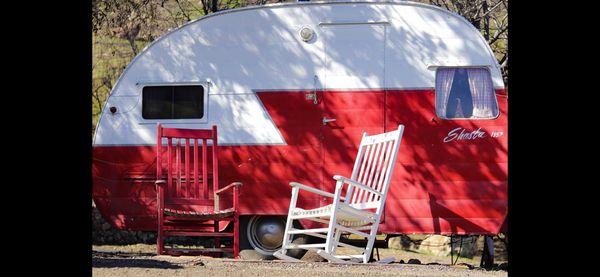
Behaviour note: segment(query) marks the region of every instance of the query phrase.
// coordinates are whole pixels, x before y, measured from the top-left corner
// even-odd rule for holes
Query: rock
[[[459,237],[454,238],[453,245],[453,251],[456,255],[460,250],[460,256],[463,257],[472,258],[477,254],[478,248],[477,240],[478,236],[470,236],[466,237],[462,237],[462,248],[461,245],[461,238]]]
[[[303,256],[301,259],[302,261],[311,262],[326,262],[327,260],[322,257],[315,252],[311,251],[307,251]]]
[[[461,266],[462,266],[468,269],[472,269],[471,270],[475,268],[476,267],[470,264],[464,263],[459,263],[456,265]]]
[[[450,237],[446,236],[438,235],[432,235],[427,238],[421,242],[419,246],[419,250],[429,252],[434,255],[439,256],[446,256],[450,255]]]
[[[500,263],[497,267],[498,270],[508,271],[508,263],[506,262],[502,263]]]
[[[407,263],[410,264],[421,264],[421,261],[417,259],[409,259]]]
[[[461,237],[454,237],[452,246],[451,244],[451,240],[449,236],[435,235],[431,235],[422,242],[419,246],[419,250],[429,252],[434,255],[439,256],[449,256],[452,247],[453,254],[456,255],[460,252],[460,256],[470,258],[474,257],[477,252],[478,248],[477,240],[477,236],[472,236],[462,237],[462,247],[461,244]]]
[[[109,230],[111,227],[109,223],[105,222],[106,223],[103,223],[101,227],[103,231]]]
[[[200,260],[196,260],[198,261],[194,261],[190,264],[192,264],[192,266],[205,266],[204,262]]]
[[[388,238],[387,244],[388,242],[388,248],[393,249],[403,249],[402,244],[402,238],[401,236],[398,236],[394,237]]]
[[[395,236],[388,239],[388,248],[394,249],[411,250],[417,250],[418,248],[418,244],[408,236],[406,235],[401,235],[399,236]]]
[[[240,258],[241,258],[244,260],[263,260],[263,256],[257,252],[253,250],[247,249],[243,250],[242,249],[239,253]]]

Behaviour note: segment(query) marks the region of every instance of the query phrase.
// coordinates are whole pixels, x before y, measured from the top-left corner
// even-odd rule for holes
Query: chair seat
[[[367,225],[373,222],[373,215],[372,213],[357,209],[343,203],[340,203],[340,211],[336,216],[336,220],[338,224],[348,227],[358,227]],[[294,208],[292,215],[294,216],[311,215],[315,217],[328,217],[331,215],[333,207],[333,203],[325,206],[313,209],[306,210],[298,207]],[[372,220],[364,220],[356,216],[356,214],[366,217],[370,218]]]
[[[213,219],[224,218],[233,216],[234,212],[233,208],[216,211],[200,211],[182,210],[164,208],[164,215],[170,216],[191,219],[200,219],[198,220],[207,219]]]

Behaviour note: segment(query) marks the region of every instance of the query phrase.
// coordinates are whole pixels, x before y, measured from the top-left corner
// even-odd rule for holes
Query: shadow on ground
[[[92,260],[92,268],[120,268],[124,267],[135,268],[145,268],[168,269],[180,269],[184,266],[167,261],[159,260],[154,259],[155,254],[143,253],[108,252],[93,251]]]
[[[166,261],[161,261],[150,259],[130,259],[116,258],[112,258],[92,257],[92,268],[117,268],[126,267],[145,268],[168,269],[180,269],[184,267],[174,264],[170,262]]]

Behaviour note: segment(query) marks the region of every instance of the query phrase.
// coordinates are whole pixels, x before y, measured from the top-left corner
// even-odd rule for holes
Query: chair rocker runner
[[[291,181],[292,193],[282,246],[282,248],[273,255],[281,259],[291,261],[298,260],[285,254],[289,249],[304,249],[315,252],[330,262],[339,263],[348,263],[357,262],[368,263],[371,254],[385,202],[403,132],[404,126],[399,125],[397,130],[385,133],[369,136],[364,132],[362,138],[351,176],[350,178],[336,175],[332,178],[336,181],[335,192],[331,193]],[[299,191],[302,190],[332,199],[332,204],[314,209],[306,210],[296,206]],[[365,248],[355,246],[340,242],[341,234],[354,234],[369,239]],[[326,239],[325,243],[295,245],[291,241],[291,236],[301,234]],[[293,220],[310,220],[325,224],[328,227],[311,229],[293,229]],[[337,255],[339,248],[346,248],[359,253],[354,255]],[[342,195],[344,185],[348,185],[345,196]]]
[[[225,252],[233,252],[234,259],[239,256],[239,239],[238,200],[241,183],[236,182],[219,189],[218,170],[218,154],[217,127],[213,126],[211,130],[165,128],[159,123],[157,127],[157,158],[156,177],[158,224],[157,254],[180,255],[197,255],[205,253],[212,255],[219,255]],[[206,248],[184,249],[172,247],[165,247],[165,237],[174,237],[177,236],[206,237],[214,238],[213,248]],[[233,222],[233,232],[219,232],[219,225],[221,221]],[[220,237],[232,237],[232,247],[221,247]],[[223,209],[224,200],[230,200],[225,203],[233,204],[228,208]],[[213,141],[209,151],[208,140]],[[166,152],[162,149],[166,140]],[[165,168],[167,175],[163,175]]]

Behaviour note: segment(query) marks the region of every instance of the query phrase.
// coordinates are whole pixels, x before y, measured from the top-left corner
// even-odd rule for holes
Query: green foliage
[[[92,23],[93,29],[92,44],[92,104],[93,108],[92,121],[92,130],[94,130],[105,102],[115,83],[131,60],[145,47],[170,29],[175,28],[204,15],[203,9],[198,6],[196,1],[132,0],[128,1],[116,0],[106,0],[102,1],[92,0],[93,10]]]
[[[92,128],[94,128],[99,118],[104,103],[116,81],[126,66],[135,56],[128,41],[125,39],[115,38],[113,37],[94,35],[92,45],[92,105]],[[138,49],[143,49],[150,41],[136,40],[135,42]]]
[[[225,3],[225,7],[226,5],[227,9],[232,9],[245,6],[244,5],[244,1],[242,0],[226,0]]]

